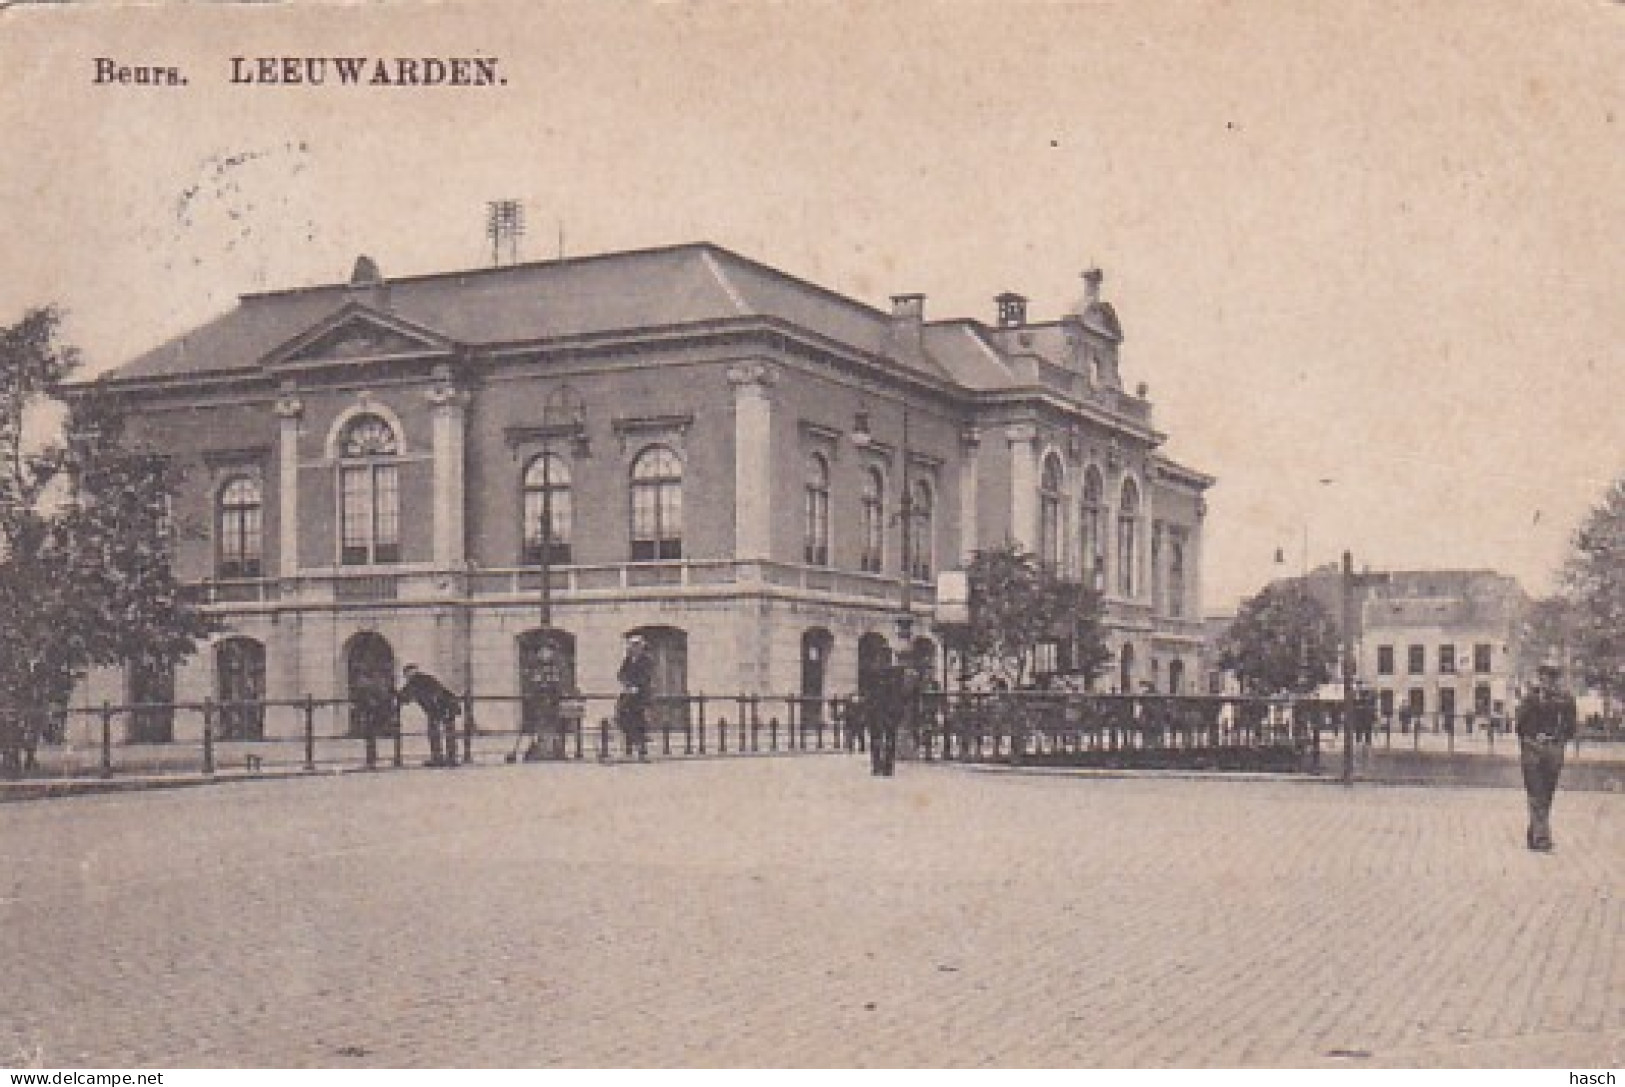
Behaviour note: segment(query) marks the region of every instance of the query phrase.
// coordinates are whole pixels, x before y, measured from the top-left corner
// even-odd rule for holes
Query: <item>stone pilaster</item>
[[[979,461],[981,434],[977,428],[967,427],[960,432],[960,527],[959,531],[961,564],[968,567],[980,545],[979,518]]]
[[[432,427],[433,489],[433,560],[436,567],[443,570],[459,569],[465,565],[465,416],[468,394],[453,385],[445,371],[439,371],[437,385],[426,395],[431,405]]]
[[[299,452],[298,445],[304,406],[292,389],[285,389],[276,401],[274,409],[279,419],[278,434],[278,577],[289,581],[297,577],[299,566]]]
[[[735,428],[735,558],[742,561],[762,561],[771,557],[772,493],[772,402],[768,392],[775,378],[771,367],[762,362],[745,362],[728,368],[727,379],[733,387]]]
[[[1023,549],[1030,553],[1036,553],[1038,545],[1037,534],[1038,504],[1037,483],[1037,427],[1031,424],[1016,424],[1005,428],[1010,454],[1010,538]]]

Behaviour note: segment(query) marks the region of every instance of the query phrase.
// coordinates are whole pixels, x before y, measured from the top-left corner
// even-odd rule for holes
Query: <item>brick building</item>
[[[177,568],[224,617],[228,629],[173,676],[93,674],[86,700],[342,698],[358,684],[415,660],[457,687],[489,695],[522,695],[544,657],[559,662],[568,683],[585,692],[611,691],[623,634],[640,630],[654,645],[660,691],[832,694],[850,690],[896,640],[906,569],[917,636],[930,640],[935,573],[962,565],[976,548],[1012,538],[1063,572],[1105,588],[1115,666],[1104,687],[1191,690],[1199,673],[1203,493],[1214,481],[1165,457],[1143,388],[1128,392],[1118,369],[1122,331],[1093,271],[1079,305],[1056,321],[1030,322],[1020,295],[1000,295],[993,320],[926,320],[923,296],[898,295],[889,314],[707,243],[391,280],[364,256],[347,283],[245,295],[232,311],[137,358],[101,380],[133,409],[135,436],[165,450],[189,470],[176,521],[206,529],[177,543]],[[542,558],[549,561],[551,636],[541,634]],[[903,555],[904,486],[913,546]],[[1049,650],[1050,667],[1066,666],[1067,645]]]

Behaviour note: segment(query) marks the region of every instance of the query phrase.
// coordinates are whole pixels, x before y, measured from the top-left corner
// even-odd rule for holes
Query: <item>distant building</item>
[[[1402,720],[1420,720],[1431,728],[1450,722],[1462,725],[1508,714],[1522,681],[1521,624],[1529,600],[1514,578],[1488,570],[1363,571],[1357,575],[1355,593],[1356,676],[1362,685],[1376,693],[1379,715],[1397,727]],[[1342,622],[1342,578],[1338,566],[1331,563],[1309,572],[1308,590],[1338,625]]]
[[[224,621],[227,630],[176,675],[95,672],[81,696],[91,702],[342,698],[391,678],[411,659],[457,688],[520,702],[544,667],[576,690],[610,692],[624,634],[643,633],[657,658],[656,691],[822,696],[853,690],[894,651],[906,600],[911,642],[938,659],[931,621],[935,573],[1010,539],[1059,572],[1105,592],[1110,689],[1193,690],[1201,673],[1200,576],[1207,476],[1166,457],[1144,388],[1126,388],[1118,364],[1123,331],[1092,270],[1082,300],[1055,320],[1030,321],[1021,295],[999,295],[990,319],[926,320],[924,297],[899,294],[885,312],[710,244],[695,244],[391,280],[363,257],[348,282],[244,295],[233,310],[137,358],[100,382],[131,410],[134,433],[188,470],[176,517],[206,530],[177,544],[177,571]],[[1064,672],[1071,648],[1060,631],[1039,665]],[[135,717],[143,739],[169,738],[168,717]],[[548,628],[540,614],[543,558],[551,569]],[[243,712],[233,728],[252,731],[260,717]]]
[[[1522,678],[1519,671],[1521,618],[1529,600],[1514,578],[1488,570],[1439,570],[1435,571],[1400,571],[1363,575],[1360,595],[1358,675],[1377,693],[1379,714],[1391,720],[1403,715],[1433,725],[1503,718],[1514,705]]]

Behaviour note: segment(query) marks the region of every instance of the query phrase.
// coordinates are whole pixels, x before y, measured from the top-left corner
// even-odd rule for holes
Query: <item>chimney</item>
[[[922,344],[925,294],[899,294],[892,296],[892,342],[900,349],[918,351]]]
[[[388,309],[388,287],[376,262],[368,256],[363,254],[356,259],[348,285],[348,293],[351,300],[382,309]]]
[[[1026,322],[1026,305],[1028,300],[1023,295],[1007,291],[995,297],[997,308],[997,324],[1000,329],[1023,326]]]
[[[1101,287],[1104,276],[1103,271],[1097,267],[1091,267],[1082,274],[1086,287],[1085,301],[1089,304],[1095,304],[1100,301]]]

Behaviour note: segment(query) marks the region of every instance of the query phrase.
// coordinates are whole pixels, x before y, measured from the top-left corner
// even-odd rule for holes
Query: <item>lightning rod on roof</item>
[[[510,264],[517,263],[518,241],[525,232],[523,203],[514,198],[487,202],[486,236],[491,240],[493,266],[500,266],[504,243]]]

